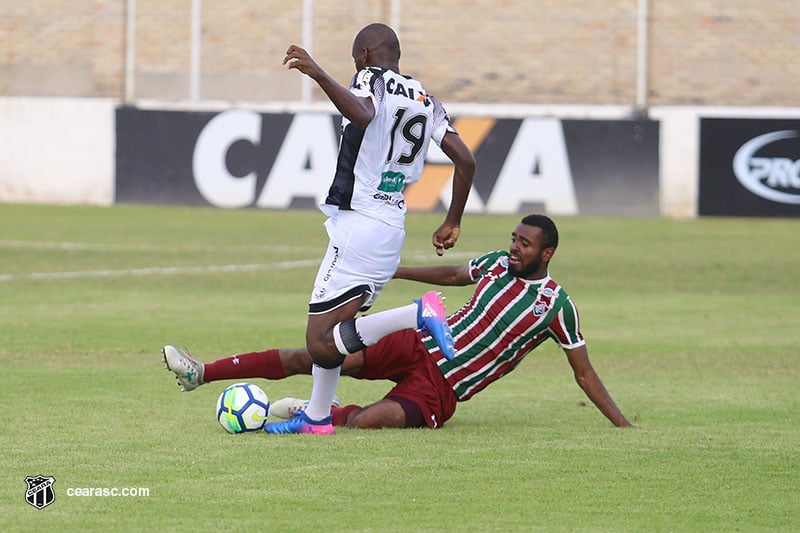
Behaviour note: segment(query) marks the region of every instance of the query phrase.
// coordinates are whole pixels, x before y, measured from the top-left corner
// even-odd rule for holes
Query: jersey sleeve
[[[579,317],[577,309],[571,298],[567,297],[548,328],[550,335],[565,349],[570,349],[585,345],[585,340],[580,330]]]
[[[474,283],[483,275],[503,256],[508,255],[503,251],[496,251],[494,252],[490,252],[480,257],[471,259],[468,265],[470,278]]]
[[[431,137],[437,145],[440,145],[444,137],[447,132],[458,133],[452,124],[450,119],[444,107],[435,97],[429,96],[428,98],[430,99],[434,107],[432,132]]]

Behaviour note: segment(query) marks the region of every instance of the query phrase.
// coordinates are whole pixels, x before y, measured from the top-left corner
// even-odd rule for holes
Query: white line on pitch
[[[319,261],[315,259],[307,259],[303,260],[285,261],[270,263],[242,264],[180,267],[149,267],[132,269],[71,271],[51,272],[36,272],[20,274],[0,274],[0,282],[6,282],[20,280],[50,280],[94,278],[126,277],[160,275],[197,274],[241,272],[248,272],[272,269],[284,269],[314,266],[318,265]],[[456,253],[447,251],[445,257],[435,259],[438,261],[450,263],[454,261],[473,258],[480,254],[465,252]],[[411,254],[404,256],[406,260],[426,261],[431,259],[431,254]]]
[[[255,251],[286,252],[302,252],[316,249],[309,246],[298,246],[263,244],[217,247],[197,245],[177,246],[161,246],[148,244],[100,243],[18,240],[0,240],[0,248],[7,249],[27,249],[50,250],[83,251],[97,251],[101,252],[112,251],[157,252],[217,252],[224,249]]]
[[[133,269],[50,272],[36,272],[24,274],[0,274],[0,282],[20,280],[48,280],[137,276],[160,275],[195,274],[260,271],[270,269],[285,269],[317,265],[318,260],[297,260],[295,261],[287,261],[265,264],[250,264],[183,267],[153,267]]]

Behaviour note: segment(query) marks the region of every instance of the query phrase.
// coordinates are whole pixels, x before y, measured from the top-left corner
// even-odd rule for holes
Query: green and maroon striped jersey
[[[470,275],[477,285],[472,297],[462,308],[447,318],[455,341],[456,355],[452,362],[444,359],[432,338],[426,336],[424,343],[433,356],[438,357],[439,368],[452,387],[459,401],[466,400],[515,368],[527,354],[548,338],[552,338],[566,349],[577,347],[586,343],[580,331],[578,312],[573,302],[564,289],[548,276],[539,280],[524,280],[508,272],[508,252],[495,251],[469,261]]]

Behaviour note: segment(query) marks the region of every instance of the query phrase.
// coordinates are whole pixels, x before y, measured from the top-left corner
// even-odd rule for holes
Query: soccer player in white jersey
[[[400,268],[394,277],[439,285],[476,285],[472,297],[462,308],[448,317],[455,341],[455,357],[449,361],[428,335],[414,330],[398,331],[383,338],[380,342],[346,358],[341,373],[360,379],[394,381],[395,385],[381,400],[368,406],[349,405],[332,408],[332,424],[354,428],[441,427],[454,413],[458,402],[465,401],[514,369],[534,349],[548,339],[553,339],[564,351],[578,385],[603,414],[617,427],[631,426],[611,397],[590,362],[585,340],[580,330],[577,308],[562,286],[550,277],[549,263],[558,245],[558,231],[552,220],[542,215],[531,215],[522,219],[513,232],[509,250],[486,253],[464,265]],[[194,369],[190,379],[176,371],[176,379],[183,390],[192,390],[202,383],[225,379],[282,379],[290,375],[311,373],[312,361],[306,349],[273,349],[227,357],[205,365],[193,359],[186,364]],[[269,411],[272,416],[287,418],[300,414],[308,402],[294,398],[286,398],[273,403]]]
[[[320,208],[329,217],[325,223],[330,242],[319,269],[310,299],[306,335],[306,347],[314,363],[314,381],[309,404],[299,417],[266,425],[267,433],[301,433],[330,434],[334,432],[330,412],[344,358],[376,343],[387,334],[404,329],[422,328],[427,330],[447,357],[453,357],[452,336],[446,321],[445,310],[438,293],[431,291],[409,305],[356,318],[357,313],[368,310],[398,267],[405,234],[405,215],[404,186],[419,181],[429,144],[432,139],[454,163],[452,198],[444,222],[433,234],[432,241],[438,255],[454,246],[459,236],[461,219],[476,168],[473,155],[452,126],[442,105],[425,91],[419,82],[399,72],[400,46],[395,32],[385,24],[374,23],[363,28],[355,37],[352,48],[356,71],[349,89],[339,84],[318,66],[306,50],[293,44],[288,49],[282,63],[312,78],[342,114],[342,135],[334,178],[325,202]],[[163,352],[165,365],[176,372],[192,370],[181,366],[185,361],[177,348],[165,345]]]

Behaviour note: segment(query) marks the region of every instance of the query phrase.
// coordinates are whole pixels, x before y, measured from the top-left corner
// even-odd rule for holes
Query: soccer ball
[[[263,428],[269,411],[269,401],[267,396],[261,388],[251,383],[237,383],[226,388],[219,396],[216,406],[216,416],[221,426],[229,433],[241,433],[251,431],[257,431]]]

